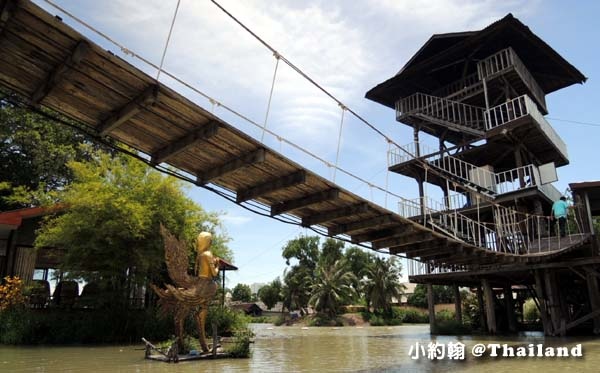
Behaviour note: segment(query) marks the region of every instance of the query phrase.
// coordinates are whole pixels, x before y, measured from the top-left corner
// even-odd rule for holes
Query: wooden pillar
[[[561,317],[560,306],[558,298],[558,290],[556,284],[555,278],[550,270],[545,270],[545,278],[546,292],[548,300],[548,307],[553,328],[554,332],[555,333],[561,330]]]
[[[455,306],[455,316],[456,320],[460,323],[462,323],[462,313],[461,300],[459,287],[456,283],[454,286]]]
[[[433,286],[430,282],[426,284],[427,290],[428,310],[429,314],[430,334],[435,334],[437,331],[435,319],[435,307],[433,290]]]
[[[495,334],[497,330],[495,311],[495,298],[492,287],[487,279],[482,279],[482,283],[485,301],[486,315],[488,330],[489,334]]]
[[[593,272],[595,270],[592,268],[586,268],[586,278],[589,297],[590,301],[591,311],[592,312],[600,310],[600,293],[598,285],[598,280]],[[594,334],[600,334],[600,316],[593,317],[594,328],[593,330]]]
[[[535,270],[536,287],[535,287],[539,305],[540,307],[540,314],[542,321],[545,336],[551,336],[553,332],[553,328],[548,316],[548,313],[544,296],[543,285],[543,270]]]
[[[484,331],[487,329],[486,323],[485,310],[484,304],[482,287],[478,286],[476,291],[477,295],[479,313],[480,323],[481,330]]]
[[[518,169],[519,167],[518,174],[520,188],[524,188],[526,184],[524,178],[524,176],[523,169],[520,169],[523,165],[523,162],[521,152],[521,148],[518,144],[514,149],[514,153],[516,166]]]
[[[224,306],[225,302],[225,269],[223,269],[221,273],[222,273],[222,304],[220,305]]]
[[[15,264],[16,259],[17,255],[17,242],[18,230],[12,230],[9,235],[7,244],[6,263],[5,276],[14,276]]]
[[[512,289],[510,284],[506,284],[504,287],[504,295],[506,312],[508,324],[508,330],[511,332],[517,332],[517,327],[516,318],[512,293]]]

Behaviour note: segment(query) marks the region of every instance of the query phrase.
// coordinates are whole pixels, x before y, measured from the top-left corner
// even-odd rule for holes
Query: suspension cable
[[[163,68],[163,65],[167,51],[170,41],[172,33],[177,16],[180,4],[180,0],[177,0],[177,2],[174,13],[172,19],[168,34],[163,51],[159,67],[156,78],[157,83],[159,80],[160,75]]]

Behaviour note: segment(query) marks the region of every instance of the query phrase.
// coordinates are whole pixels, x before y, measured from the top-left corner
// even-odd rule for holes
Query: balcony
[[[542,112],[547,115],[545,96],[543,91],[529,71],[520,59],[513,49],[509,47],[494,54],[477,63],[477,73],[480,80],[490,80],[496,77],[509,74],[511,71],[515,71],[522,83],[537,103]],[[517,79],[513,81],[517,84]]]
[[[538,107],[529,96],[523,95],[499,105],[489,109],[485,114],[485,129],[488,134],[494,130],[505,128],[512,124],[515,124],[518,119],[530,117],[537,126],[543,136],[545,141],[550,143],[554,149],[558,151],[564,160],[568,162],[568,154],[566,145],[538,109]]]

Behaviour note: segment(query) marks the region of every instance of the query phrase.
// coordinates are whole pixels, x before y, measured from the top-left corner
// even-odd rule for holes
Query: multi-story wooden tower
[[[569,164],[566,145],[544,117],[548,112],[545,95],[587,79],[582,74],[511,14],[480,31],[433,35],[396,75],[367,92],[366,97],[396,110],[396,120],[413,128],[414,138],[410,144],[391,151],[389,155],[389,170],[415,179],[418,183],[420,198],[401,201],[399,207],[400,214],[460,241],[492,251],[527,257],[538,255],[550,260],[548,254],[585,246],[581,228],[575,232],[582,219],[574,219],[569,237],[557,237],[549,219],[552,203],[562,195],[551,183],[557,180],[555,168]],[[530,275],[531,268],[522,269],[529,278],[521,283],[506,281],[506,276],[494,275],[492,268],[502,268],[502,261],[497,259],[475,261],[467,255],[456,258],[456,251],[445,251],[446,246],[417,246],[404,248],[404,255],[420,260],[420,270],[411,270],[411,280],[424,282],[483,287],[488,304],[488,329],[493,332],[497,329],[494,313],[494,287],[504,289],[504,299],[508,300],[515,285],[532,286],[535,280],[557,282],[556,274],[548,272],[546,279]],[[441,187],[444,197],[439,200],[429,197],[425,183]],[[549,303],[562,301],[557,289],[552,287],[540,294],[541,299],[549,296]],[[421,133],[427,134],[434,146],[426,146]],[[507,325],[514,329],[514,314],[511,310]],[[548,334],[559,333],[558,325]],[[510,301],[506,307],[514,311]],[[563,320],[571,320],[565,313]]]

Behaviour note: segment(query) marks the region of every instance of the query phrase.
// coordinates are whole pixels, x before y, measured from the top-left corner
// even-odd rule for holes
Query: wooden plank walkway
[[[319,226],[329,236],[345,235],[355,243],[369,243],[374,250],[389,249],[390,254],[400,254],[436,262],[465,265],[498,261],[528,261],[527,256],[497,253],[456,241],[366,200],[311,172],[223,121],[125,61],[105,50],[29,1],[0,0],[0,86],[17,93],[35,105],[45,106],[67,117],[92,128],[100,135],[110,137],[151,156],[155,163],[165,163],[195,176],[197,185],[211,183],[235,195],[237,202],[255,201],[269,208],[272,216],[285,214],[304,226]]]

